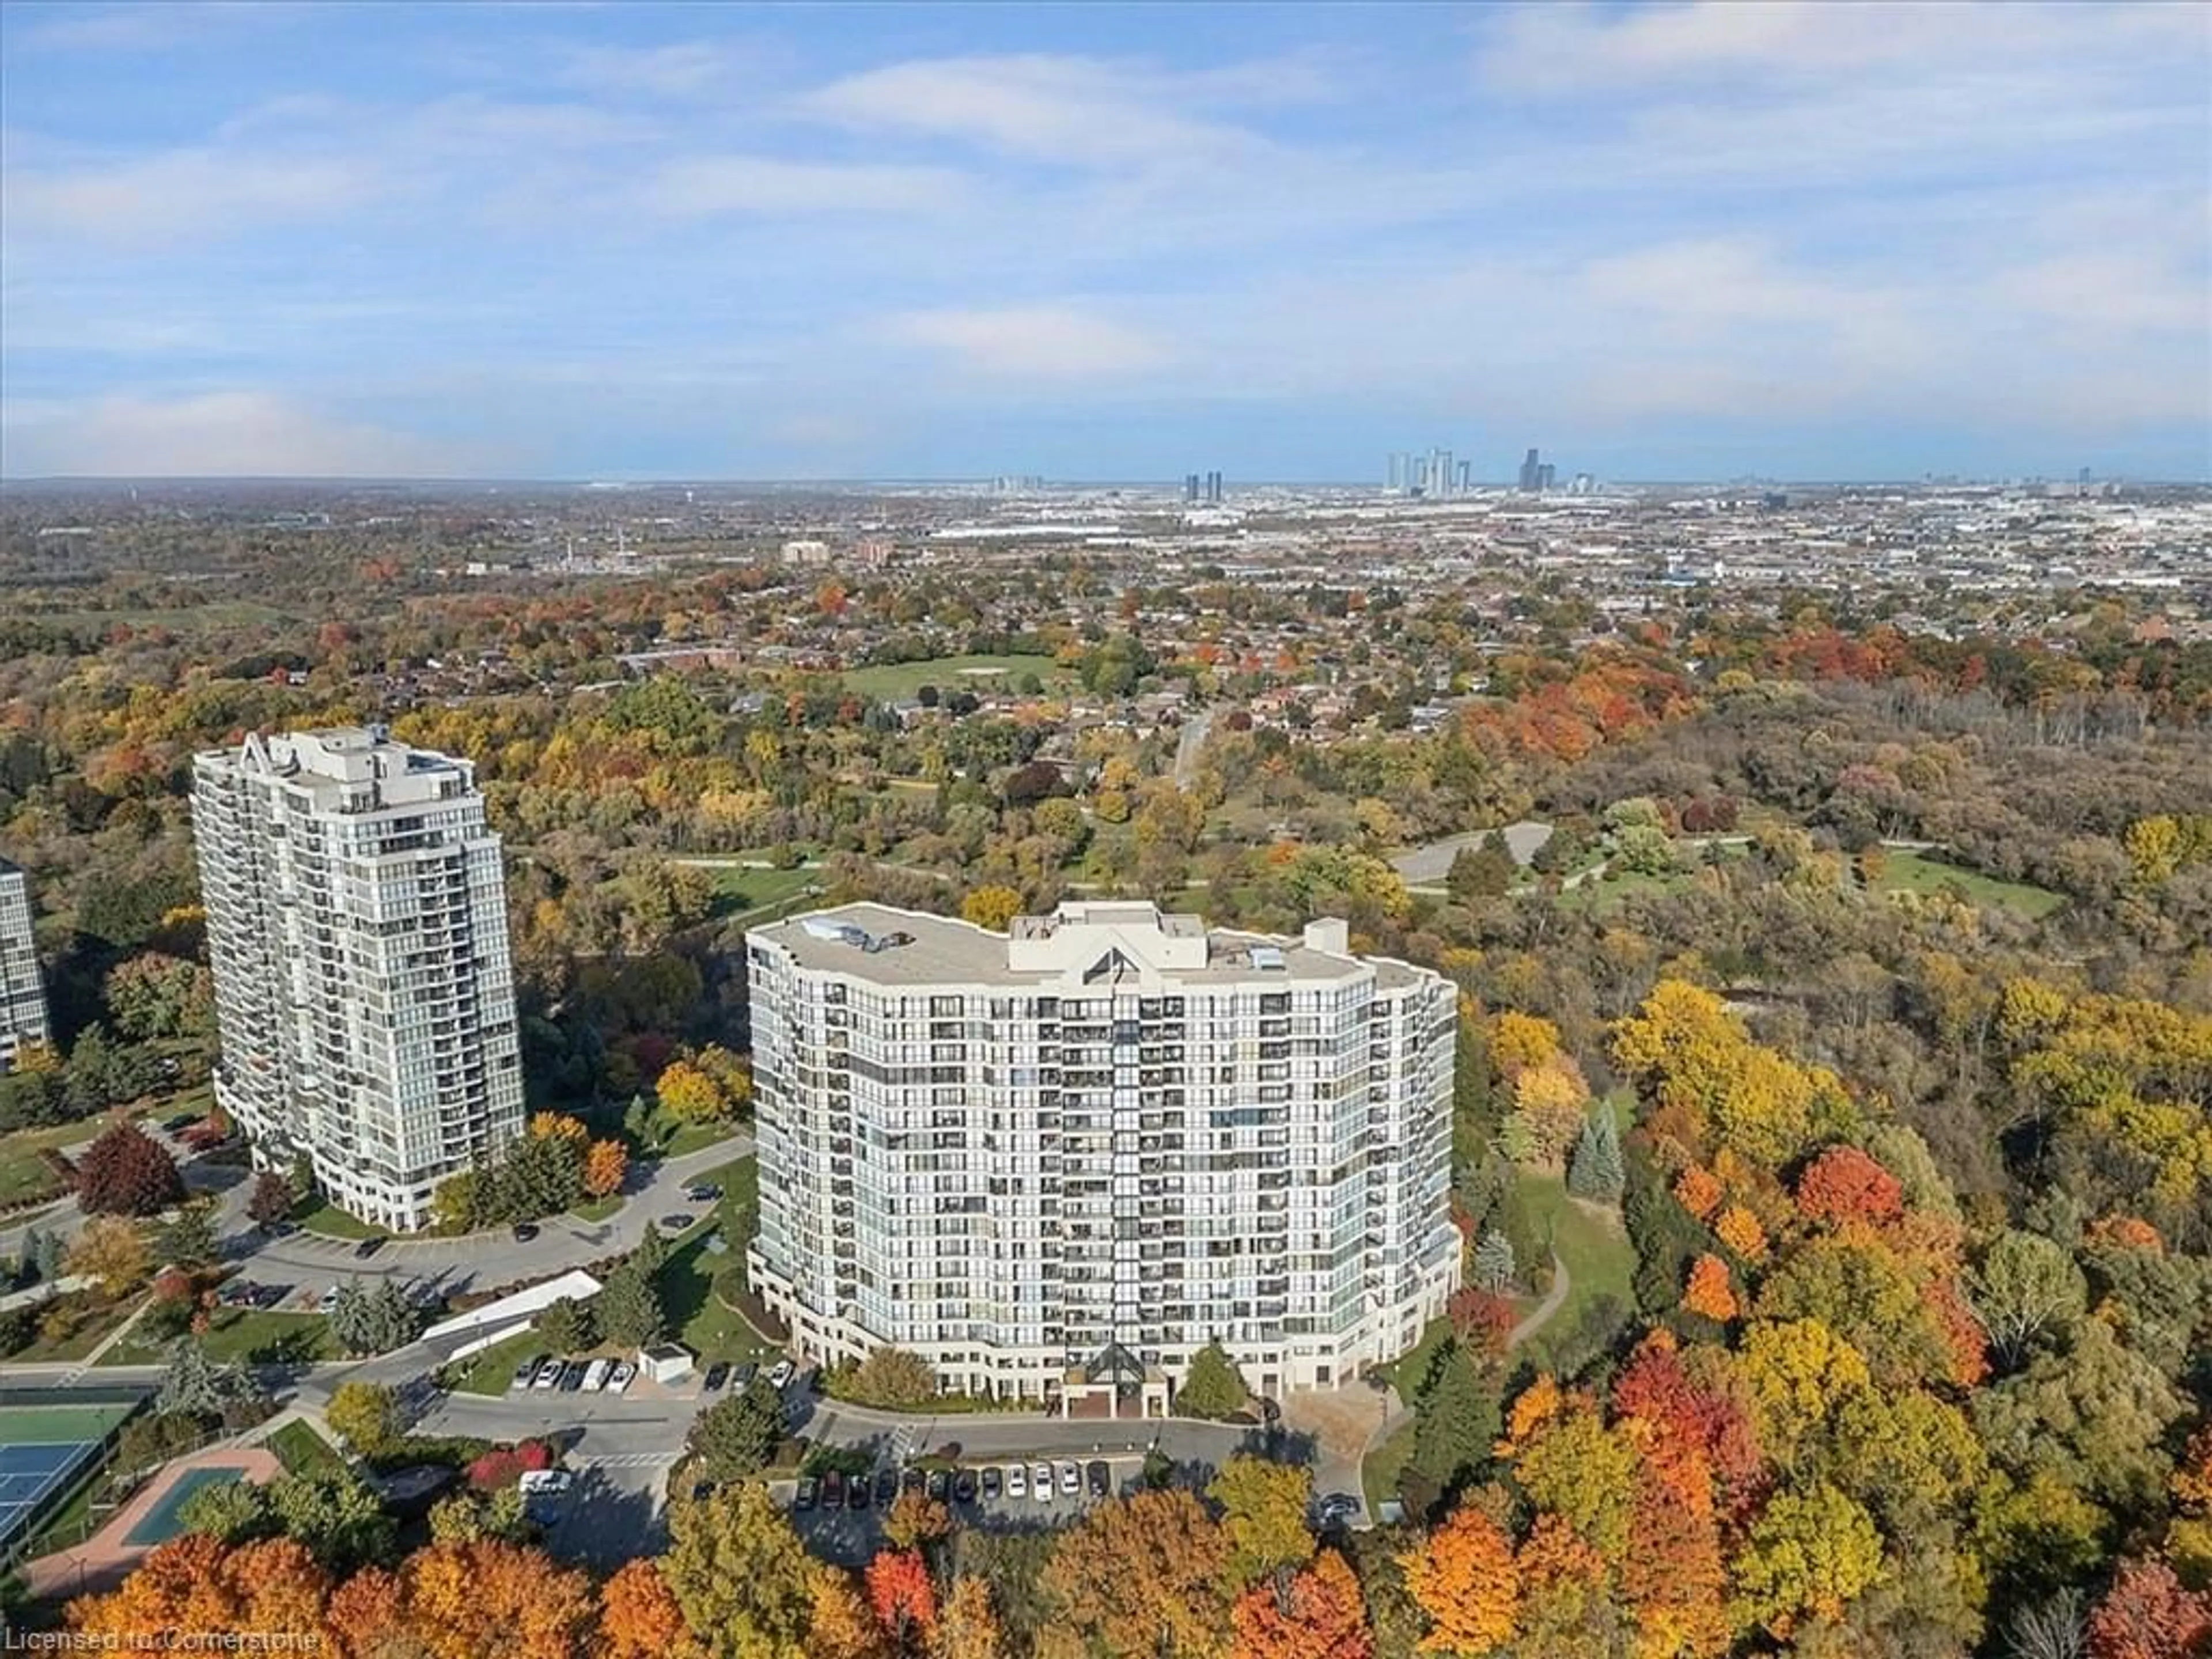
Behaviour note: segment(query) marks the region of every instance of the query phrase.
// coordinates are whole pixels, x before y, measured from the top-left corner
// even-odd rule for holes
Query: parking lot
[[[963,1501],[957,1496],[952,1469],[946,1468],[943,1500],[956,1524],[1005,1531],[1062,1526],[1083,1514],[1105,1495],[1122,1495],[1137,1486],[1144,1462],[1142,1454],[1117,1453],[1112,1455],[994,1462],[958,1466],[973,1479],[973,1496]],[[833,1506],[818,1482],[811,1503],[803,1503],[799,1481],[784,1480],[772,1484],[773,1495],[789,1512],[794,1528],[823,1558],[854,1565],[866,1562],[881,1547],[884,1468],[861,1478],[868,1493],[864,1507],[853,1507],[849,1481]],[[1041,1465],[1051,1470],[1051,1496],[1039,1498],[1033,1470]],[[909,1467],[901,1484],[930,1479],[927,1472]],[[1063,1471],[1073,1471],[1076,1491],[1066,1492]],[[1021,1469],[1020,1496],[1014,1496],[1013,1470]],[[1092,1480],[1092,1465],[1101,1465],[1101,1481]]]

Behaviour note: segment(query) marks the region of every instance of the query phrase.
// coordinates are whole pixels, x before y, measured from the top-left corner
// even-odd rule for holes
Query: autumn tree
[[[946,1537],[952,1529],[952,1516],[944,1504],[929,1498],[924,1491],[902,1489],[885,1515],[882,1528],[886,1540],[896,1550],[916,1552]]]
[[[128,1295],[147,1281],[154,1268],[153,1253],[137,1226],[118,1216],[103,1216],[88,1223],[69,1250],[65,1264],[67,1273],[95,1279],[102,1295],[112,1299]]]
[[[410,1554],[398,1572],[409,1630],[423,1650],[444,1659],[503,1659],[514,1655],[564,1656],[580,1650],[597,1622],[598,1607],[589,1579],[582,1571],[558,1566],[539,1551],[494,1540],[434,1544]]]
[[[1728,1264],[1717,1256],[1706,1254],[1690,1264],[1690,1280],[1682,1287],[1682,1306],[1685,1310],[1724,1325],[1737,1316],[1735,1291],[1729,1285]]]
[[[1312,1479],[1310,1469],[1244,1455],[1232,1456],[1206,1487],[1206,1496],[1222,1510],[1221,1531],[1228,1546],[1227,1586],[1233,1594],[1281,1571],[1300,1567],[1313,1558],[1316,1544],[1305,1521],[1311,1498]]]
[[[1231,1659],[1371,1659],[1375,1650],[1358,1580],[1340,1553],[1330,1549],[1317,1555],[1308,1568],[1255,1583],[1238,1598],[1231,1609]]]
[[[996,933],[1006,933],[1012,919],[1022,914],[1024,901],[1018,890],[998,884],[973,888],[963,899],[961,911],[962,919]]]
[[[661,1559],[661,1571],[690,1631],[702,1641],[711,1659],[809,1659],[807,1643],[813,1613],[816,1565],[763,1486],[747,1481],[724,1487],[704,1499],[674,1504],[670,1512],[670,1546]]]
[[[257,1174],[248,1200],[246,1215],[258,1225],[265,1229],[285,1218],[292,1210],[295,1199],[289,1182],[282,1173],[273,1170],[262,1170]]]
[[[852,1375],[849,1389],[850,1397],[860,1403],[887,1410],[911,1408],[926,1403],[939,1393],[937,1374],[924,1358],[912,1351],[885,1343],[872,1349]]]
[[[1004,1659],[1006,1652],[1001,1626],[993,1604],[991,1585],[984,1577],[964,1574],[953,1580],[939,1614],[929,1659]]]
[[[907,1650],[890,1638],[848,1573],[833,1566],[817,1566],[812,1583],[812,1603],[807,1638],[808,1659],[889,1659]]]
[[[628,1152],[621,1141],[607,1139],[592,1143],[585,1159],[583,1182],[586,1192],[597,1199],[610,1196],[620,1191],[627,1172]]]
[[[90,1215],[150,1216],[181,1202],[185,1194],[183,1182],[173,1155],[132,1121],[116,1122],[100,1134],[76,1161],[76,1193],[81,1207]]]
[[[1039,1588],[1061,1621],[1103,1659],[1148,1659],[1160,1652],[1206,1654],[1218,1649],[1227,1617],[1221,1587],[1228,1552],[1220,1532],[1189,1492],[1171,1489],[1145,1491],[1099,1503],[1063,1534],[1039,1579]]]
[[[2212,1650],[2212,1596],[2186,1589],[2170,1566],[2159,1560],[2134,1559],[2123,1563],[2109,1589],[2090,1615],[2087,1632],[2090,1659],[2182,1659]]]
[[[368,1455],[380,1451],[398,1437],[403,1425],[397,1396],[391,1388],[371,1382],[356,1381],[342,1382],[333,1393],[324,1414],[332,1431],[354,1452]]]
[[[723,1090],[714,1079],[691,1061],[679,1059],[668,1063],[653,1085],[661,1108],[672,1117],[682,1122],[703,1122],[723,1116],[726,1105]]]
[[[866,1570],[868,1601],[878,1625],[902,1652],[927,1644],[936,1626],[938,1613],[935,1587],[921,1554],[911,1550],[886,1550],[877,1553]]]
[[[1848,1605],[1874,1583],[1881,1568],[1881,1540],[1872,1521],[1860,1504],[1824,1482],[1808,1490],[1781,1492],[1753,1523],[1735,1563],[1736,1586],[1750,1617],[1783,1641],[1806,1619],[1838,1620]]]
[[[1853,1220],[1881,1226],[1898,1220],[1904,1213],[1902,1187],[1894,1176],[1856,1146],[1842,1146],[1829,1147],[1813,1160],[1798,1178],[1795,1196],[1799,1212],[1808,1219],[1837,1226]]]
[[[640,1557],[627,1561],[601,1585],[596,1650],[605,1659],[698,1659],[703,1650],[685,1625],[683,1613],[672,1595],[657,1559]]]
[[[1429,1621],[1429,1631],[1420,1643],[1421,1650],[1464,1659],[1478,1659],[1506,1644],[1514,1632],[1521,1589],[1511,1542],[1494,1521],[1472,1504],[1463,1504],[1424,1540],[1401,1557],[1408,1589]]]

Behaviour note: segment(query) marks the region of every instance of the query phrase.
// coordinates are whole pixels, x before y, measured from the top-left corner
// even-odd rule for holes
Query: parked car
[[[623,1393],[635,1379],[637,1373],[635,1364],[628,1361],[617,1361],[613,1365],[607,1384],[608,1390],[618,1394]]]
[[[371,1237],[362,1241],[356,1245],[353,1253],[357,1259],[365,1259],[374,1256],[380,1251],[386,1242],[383,1238]]]
[[[292,1287],[285,1285],[257,1285],[252,1296],[253,1305],[263,1310],[273,1309],[279,1305],[290,1292]]]
[[[512,1229],[512,1237],[515,1242],[528,1242],[538,1237],[539,1230],[536,1224],[526,1222],[515,1223]]]
[[[514,1371],[510,1386],[514,1389],[526,1389],[532,1386],[538,1369],[544,1363],[545,1356],[533,1356],[521,1363]]]
[[[678,1213],[665,1215],[659,1218],[659,1225],[669,1231],[681,1231],[691,1225],[695,1218],[689,1215]]]
[[[1318,1525],[1324,1529],[1344,1526],[1358,1516],[1362,1510],[1359,1498],[1349,1493],[1337,1492],[1323,1496],[1316,1505],[1316,1518]]]
[[[899,1476],[899,1491],[903,1492],[919,1492],[929,1484],[929,1471],[913,1464],[908,1464],[904,1473]]]
[[[887,1467],[878,1472],[874,1478],[874,1500],[880,1506],[888,1508],[894,1503],[898,1494],[899,1484],[896,1471]]]
[[[683,1189],[683,1196],[687,1201],[694,1203],[707,1203],[719,1200],[722,1195],[722,1188],[717,1184],[696,1182]]]
[[[872,1483],[866,1475],[855,1474],[850,1478],[848,1491],[848,1507],[854,1511],[867,1508],[871,1498]]]
[[[1111,1474],[1108,1464],[1103,1459],[1089,1462],[1086,1471],[1088,1490],[1091,1496],[1102,1498],[1110,1495],[1112,1486]]]
[[[719,1392],[728,1380],[732,1368],[727,1362],[716,1361],[708,1367],[702,1379],[702,1389],[706,1392]]]
[[[599,1393],[605,1388],[613,1370],[613,1362],[605,1358],[592,1359],[586,1367],[580,1387],[584,1391]]]
[[[780,1392],[789,1384],[794,1373],[793,1363],[787,1358],[778,1360],[769,1374],[769,1385]]]
[[[326,1289],[319,1300],[317,1305],[317,1312],[328,1316],[337,1304],[341,1292],[340,1287],[334,1285]]]
[[[224,1306],[251,1305],[258,1287],[250,1280],[239,1279],[227,1282],[218,1289],[216,1297],[218,1304]]]
[[[805,1476],[798,1480],[793,1508],[803,1510],[815,1509],[819,1495],[819,1483],[814,1476]]]
[[[1052,1468],[1048,1463],[1039,1462],[1030,1466],[1030,1482],[1033,1497],[1039,1501],[1049,1502],[1054,1496],[1054,1478]]]
[[[944,1468],[937,1468],[928,1471],[926,1479],[926,1492],[930,1500],[939,1503],[945,1501],[950,1487],[950,1474]]]
[[[753,1362],[746,1361],[738,1363],[730,1376],[730,1386],[732,1390],[741,1390],[746,1388],[758,1373],[758,1366]]]
[[[1078,1465],[1073,1462],[1063,1462],[1058,1467],[1058,1488],[1060,1495],[1069,1497],[1079,1496],[1083,1486],[1082,1475]]]
[[[563,1363],[556,1358],[548,1358],[538,1365],[532,1384],[533,1389],[542,1390],[554,1389],[558,1383],[564,1371]]]
[[[427,1310],[441,1306],[445,1300],[445,1292],[433,1281],[427,1279],[416,1279],[410,1283],[405,1292],[408,1301],[416,1308]]]
[[[589,1367],[580,1359],[565,1362],[559,1375],[557,1388],[561,1392],[575,1392],[580,1389]]]
[[[998,1498],[1001,1494],[1004,1484],[1000,1470],[996,1466],[987,1466],[981,1471],[980,1482],[981,1496],[987,1500]]]
[[[841,1508],[844,1503],[846,1478],[842,1471],[832,1469],[822,1477],[822,1500],[825,1508]]]
[[[973,1504],[976,1497],[977,1483],[975,1473],[971,1469],[963,1468],[955,1473],[951,1485],[952,1497],[957,1503],[963,1504]]]
[[[1006,1467],[1005,1480],[1005,1490],[1006,1497],[1011,1499],[1021,1499],[1028,1495],[1027,1474],[1025,1466],[1018,1463]]]

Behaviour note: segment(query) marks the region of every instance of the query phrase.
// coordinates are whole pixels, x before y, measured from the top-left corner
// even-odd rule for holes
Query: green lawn
[[[1552,1246],[1567,1270],[1571,1285],[1565,1301],[1542,1329],[1528,1338],[1523,1351],[1539,1366],[1550,1364],[1552,1344],[1574,1329],[1585,1308],[1596,1297],[1607,1295],[1632,1309],[1635,1250],[1623,1233],[1615,1212],[1568,1196],[1563,1177],[1523,1171],[1518,1178],[1519,1189],[1539,1232],[1548,1234]]]
[[[319,1314],[276,1312],[257,1310],[218,1310],[203,1344],[209,1357],[216,1361],[290,1362],[339,1358],[326,1318]]]
[[[1035,672],[1050,690],[1056,681],[1065,684],[1067,676],[1048,655],[968,655],[918,662],[864,667],[846,671],[842,678],[850,690],[885,701],[914,697],[922,685],[933,685],[945,693],[965,689],[980,694],[1000,688],[1024,672]]]
[[[343,1468],[343,1459],[307,1421],[296,1419],[277,1429],[265,1442],[288,1474],[301,1474]]]
[[[1397,1501],[1399,1475],[1412,1455],[1414,1441],[1414,1425],[1409,1420],[1383,1440],[1364,1461],[1361,1472],[1363,1492],[1367,1513],[1370,1517],[1379,1516],[1382,1503]]]
[[[2034,885],[2002,880],[1947,862],[1933,855],[1914,851],[1887,851],[1877,885],[1882,892],[1936,893],[1959,887],[1970,901],[1982,907],[2008,909],[2032,921],[2042,919],[2065,902],[2063,896]]]
[[[292,1218],[303,1231],[324,1237],[354,1241],[395,1237],[390,1231],[366,1222],[317,1197],[312,1196],[295,1207]]]
[[[809,886],[819,884],[823,873],[821,870],[715,866],[707,872],[713,877],[718,915],[735,915],[765,909],[800,896]]]
[[[527,1328],[460,1362],[463,1368],[454,1386],[458,1391],[498,1398],[507,1393],[515,1368],[521,1360],[545,1352],[544,1340]]]
[[[58,1194],[65,1190],[49,1170],[39,1154],[94,1139],[107,1126],[107,1118],[97,1117],[49,1127],[14,1131],[0,1135],[0,1204],[28,1198],[50,1189]]]
[[[618,1192],[604,1198],[588,1198],[568,1212],[580,1221],[604,1221],[629,1201]]]
[[[10,1361],[26,1364],[83,1359],[131,1314],[137,1304],[136,1298],[95,1309],[70,1336],[58,1342],[49,1342],[40,1336],[29,1346],[9,1357]]]
[[[737,1133],[739,1126],[732,1121],[719,1121],[712,1122],[685,1124],[678,1127],[660,1151],[662,1158],[673,1158],[700,1151],[728,1139]]]
[[[758,1200],[757,1158],[750,1154],[710,1170],[695,1179],[722,1185],[723,1196],[712,1212],[713,1227],[694,1228],[672,1253],[661,1278],[664,1304],[681,1340],[703,1360],[762,1358],[777,1352],[774,1345],[712,1293],[714,1275],[740,1267],[756,1223]],[[707,1250],[708,1239],[719,1235],[729,1248],[719,1255]]]

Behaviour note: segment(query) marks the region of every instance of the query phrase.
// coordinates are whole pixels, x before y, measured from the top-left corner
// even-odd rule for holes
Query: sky
[[[1534,444],[1559,469],[1609,480],[1917,478],[1928,474],[2212,478],[2212,5],[1884,3],[942,5],[33,3],[0,5],[0,475],[766,479],[991,477],[1381,482],[1389,451],[1446,447],[1502,483]]]

